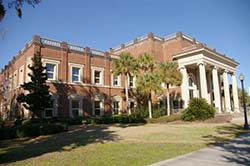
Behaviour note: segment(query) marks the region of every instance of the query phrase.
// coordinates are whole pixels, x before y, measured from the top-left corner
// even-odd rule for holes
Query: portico
[[[231,113],[232,112],[239,112],[239,105],[237,87],[237,83],[235,69],[238,64],[237,62],[220,54],[215,51],[203,46],[204,45],[197,45],[200,47],[195,48],[193,51],[189,51],[175,55],[173,59],[178,62],[180,70],[183,76],[183,82],[182,80],[181,90],[183,105],[184,108],[186,108],[190,99],[194,97],[202,98],[206,99],[208,103],[215,107],[218,113],[225,112]],[[229,83],[229,82],[233,83],[231,89]]]

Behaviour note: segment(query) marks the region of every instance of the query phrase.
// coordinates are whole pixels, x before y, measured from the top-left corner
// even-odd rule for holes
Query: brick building
[[[9,110],[13,115],[20,108],[16,102],[16,97],[21,90],[20,85],[26,82],[30,81],[28,76],[29,70],[28,65],[31,64],[31,59],[36,52],[40,52],[42,56],[42,63],[47,67],[48,83],[50,85],[51,97],[53,101],[51,108],[47,108],[44,112],[44,117],[59,116],[67,116],[71,117],[78,116],[117,114],[121,112],[126,112],[126,101],[124,98],[124,75],[114,77],[111,72],[112,66],[112,60],[119,58],[120,52],[130,52],[133,56],[137,57],[141,54],[146,52],[154,56],[157,61],[177,61],[183,76],[183,81],[181,87],[171,87],[171,108],[177,108],[186,107],[190,98],[195,97],[200,97],[204,98],[220,112],[224,112],[239,111],[237,88],[235,73],[238,63],[213,49],[180,32],[165,37],[160,37],[151,33],[140,37],[120,45],[107,51],[101,51],[87,47],[79,46],[58,41],[35,36],[1,71],[0,76],[0,81],[2,85],[6,90],[0,96],[0,110],[3,117],[5,110]],[[136,105],[136,101],[131,92],[130,94],[130,109],[134,109]],[[129,82],[130,92],[135,87],[135,78],[130,78]],[[228,75],[232,76],[232,85],[231,92],[229,86]],[[21,114],[28,117],[28,111],[22,108]],[[159,96],[160,101],[165,99]]]

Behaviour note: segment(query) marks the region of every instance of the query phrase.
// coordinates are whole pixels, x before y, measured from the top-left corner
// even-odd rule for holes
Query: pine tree
[[[31,71],[32,72],[27,75],[31,78],[31,81],[20,86],[26,91],[28,91],[28,94],[21,93],[18,97],[17,100],[20,104],[21,102],[25,108],[29,110],[32,114],[32,118],[36,117],[41,118],[42,112],[43,112],[45,108],[49,107],[51,103],[49,92],[49,87],[50,86],[46,85],[47,75],[45,71],[46,67],[43,66],[41,60],[41,56],[39,52],[38,54],[34,54],[34,56],[32,59],[32,66],[28,66]]]

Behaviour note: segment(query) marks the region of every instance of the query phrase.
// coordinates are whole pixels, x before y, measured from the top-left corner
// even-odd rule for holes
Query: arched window
[[[75,118],[73,117],[83,116],[83,96],[82,96],[78,94],[73,94],[68,97],[69,99],[69,103],[70,117],[71,117]]]
[[[102,116],[104,113],[104,96],[100,94],[97,94],[93,96],[92,113],[93,116]]]
[[[114,96],[112,99],[112,114],[120,114],[122,110],[122,98],[119,96]]]
[[[51,92],[50,96],[51,94],[50,100],[51,98],[51,102],[49,107],[45,108],[44,113],[44,115],[42,115],[46,118],[55,117],[58,115],[57,109],[58,105],[58,97],[60,97],[56,94],[52,94]]]

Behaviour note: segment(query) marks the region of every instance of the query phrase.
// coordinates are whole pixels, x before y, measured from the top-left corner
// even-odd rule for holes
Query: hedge
[[[202,98],[192,98],[189,102],[188,107],[185,109],[181,118],[185,121],[190,121],[201,120],[203,121],[207,119],[215,117],[214,116],[216,111],[212,106],[208,104],[206,100]]]

